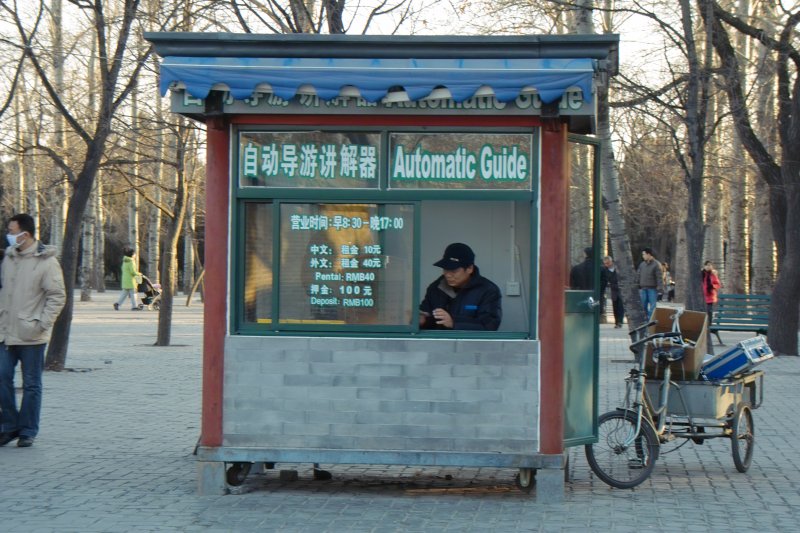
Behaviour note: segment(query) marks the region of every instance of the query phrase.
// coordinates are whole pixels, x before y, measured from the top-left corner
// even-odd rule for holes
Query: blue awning
[[[259,86],[269,85],[271,92],[285,100],[291,100],[303,86],[312,86],[317,96],[324,100],[335,99],[344,87],[355,87],[366,101],[377,102],[391,91],[404,90],[412,101],[423,99],[437,88],[446,88],[457,103],[470,98],[482,87],[489,87],[499,102],[513,101],[523,90],[535,89],[543,103],[557,101],[569,88],[580,88],[586,102],[592,101],[593,59],[415,59],[263,58],[178,57],[168,55],[161,64],[160,87],[163,94],[174,84],[182,84],[191,95],[197,98],[206,98],[214,85],[225,85],[235,99],[242,100],[253,94]]]

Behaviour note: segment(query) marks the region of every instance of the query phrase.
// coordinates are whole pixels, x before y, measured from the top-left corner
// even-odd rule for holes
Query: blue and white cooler
[[[754,367],[773,357],[774,355],[764,336],[760,335],[740,342],[722,353],[710,357],[703,362],[701,373],[706,379],[714,381],[733,377],[748,371]]]

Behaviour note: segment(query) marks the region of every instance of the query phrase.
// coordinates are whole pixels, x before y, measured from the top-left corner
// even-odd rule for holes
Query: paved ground
[[[333,481],[312,481],[309,465],[297,465],[299,481],[280,481],[276,471],[252,476],[230,496],[196,497],[192,451],[198,435],[200,385],[201,307],[176,308],[172,347],[154,348],[157,313],[110,310],[114,294],[98,294],[94,303],[77,303],[67,373],[46,373],[42,430],[33,448],[0,447],[0,532],[197,531],[377,532],[390,531],[575,531],[693,531],[724,530],[795,531],[800,520],[800,460],[795,443],[800,407],[800,358],[783,358],[766,363],[766,400],[755,413],[757,447],[750,472],[741,475],[734,469],[728,440],[711,441],[701,446],[689,444],[661,457],[651,478],[636,490],[613,490],[591,476],[581,449],[572,450],[565,503],[541,505],[514,487],[512,470],[392,468],[377,466],[331,467]],[[601,381],[606,405],[615,404],[627,363],[624,332],[603,325]],[[729,334],[723,337],[729,343],[741,337]]]

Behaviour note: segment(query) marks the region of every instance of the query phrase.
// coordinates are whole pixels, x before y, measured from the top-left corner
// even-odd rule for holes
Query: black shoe
[[[616,325],[615,323],[615,328],[622,328],[622,324],[621,323],[617,323]]]
[[[0,446],[4,446],[9,443],[18,438],[19,434],[19,431],[8,432],[0,433]]]
[[[118,311],[119,309],[119,305],[118,303],[114,303],[113,306],[115,308],[113,309]]]
[[[26,447],[30,447],[32,446],[34,442],[34,437],[20,436],[18,439],[17,443],[17,447],[23,448]]]

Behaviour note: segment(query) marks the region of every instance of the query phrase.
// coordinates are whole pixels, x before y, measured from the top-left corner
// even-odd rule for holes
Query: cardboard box
[[[699,380],[700,369],[706,355],[708,328],[706,312],[689,311],[685,310],[679,319],[679,324],[683,337],[695,343],[694,348],[684,347],[685,352],[684,359],[671,365],[671,380]],[[657,324],[648,330],[648,334],[673,331],[673,317],[678,309],[671,307],[656,307],[653,312],[651,320],[656,320]],[[649,379],[663,379],[663,365],[657,366],[652,359],[652,346],[648,346],[646,352],[645,370]]]

